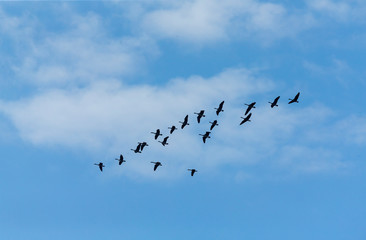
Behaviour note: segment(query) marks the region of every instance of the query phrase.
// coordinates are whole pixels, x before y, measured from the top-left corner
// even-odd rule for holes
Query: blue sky
[[[192,0],[186,1],[36,2],[0,2],[0,146],[2,155],[0,175],[0,239],[244,239],[366,239],[365,179],[366,111],[363,105],[365,101],[366,3],[360,0],[345,1],[339,0],[269,1],[247,0]],[[178,125],[187,113],[190,117],[190,125],[170,136],[169,145],[164,147],[154,140],[150,132],[160,128],[165,137],[171,124]],[[257,108],[253,110],[252,122],[239,126],[247,102],[257,101]],[[206,132],[214,118],[219,123],[205,145],[198,134]],[[150,144],[141,155],[129,150],[135,148],[138,141],[146,141]],[[196,123],[192,113],[206,109],[206,116],[200,124]],[[294,95],[301,91],[299,104],[288,105],[286,100]],[[279,107],[272,110],[267,102],[280,95]],[[225,99],[224,111],[219,117],[215,116],[214,109]],[[114,160],[121,152],[128,161],[120,167]],[[160,161],[164,165],[153,173],[151,161]],[[101,161],[107,166],[102,174],[94,164]],[[196,168],[199,172],[192,178],[186,168]]]

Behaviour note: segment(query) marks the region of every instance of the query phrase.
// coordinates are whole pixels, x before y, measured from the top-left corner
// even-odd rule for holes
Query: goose
[[[93,164],[99,166],[100,171],[103,171],[103,167],[105,167],[105,165],[101,162],[99,163],[98,163]]]
[[[197,118],[198,123],[200,123],[200,119],[203,117],[205,117],[204,112],[204,110],[202,110],[198,113],[195,112],[193,113],[198,115]]]
[[[249,115],[245,117],[246,118],[240,117],[243,119],[241,123],[239,124],[241,125],[246,122],[249,121],[250,122],[251,121],[250,118],[252,114],[251,112]]]
[[[277,104],[280,97],[281,96],[279,96],[275,98],[273,102],[267,102],[271,104],[271,108],[276,107],[274,106],[278,107],[278,105]]]
[[[163,146],[168,145],[167,141],[169,137],[168,135],[167,137],[165,137],[163,141],[158,141],[161,143],[162,143]]]
[[[118,161],[119,161],[119,165],[120,165],[124,162],[126,162],[124,159],[123,155],[121,154],[119,159],[117,158],[114,159]]]
[[[300,92],[298,92],[294,98],[294,99],[289,98],[290,102],[287,104],[296,103],[294,102],[299,103],[298,101],[299,95],[300,97]]]
[[[194,176],[194,173],[199,171],[195,170],[197,169],[186,169],[191,172],[191,176]]]
[[[219,105],[219,107],[214,109],[216,109],[216,115],[218,116],[220,112],[224,112],[223,108],[224,102],[223,100]]]
[[[155,135],[154,136],[155,140],[160,136],[162,136],[161,132],[160,134],[160,129],[157,129],[156,132],[150,132]]]
[[[187,117],[185,117],[183,122],[180,121],[179,123],[182,123],[181,129],[182,129],[187,125],[189,125],[188,120],[188,115],[185,116]]]
[[[200,134],[198,135],[202,136],[203,142],[205,143],[207,138],[212,138],[208,135],[212,132],[206,131],[206,133],[204,134]]]
[[[217,120],[212,121],[214,122],[208,122],[212,124],[211,125],[210,129],[212,132],[212,129],[216,126],[218,126],[217,121]]]
[[[154,171],[156,171],[156,169],[160,166],[161,166],[163,165],[159,162],[152,162],[150,163],[154,163]]]
[[[249,113],[252,108],[257,108],[255,106],[256,102],[253,102],[249,104],[244,104],[248,106],[246,111],[245,114],[246,115]]]

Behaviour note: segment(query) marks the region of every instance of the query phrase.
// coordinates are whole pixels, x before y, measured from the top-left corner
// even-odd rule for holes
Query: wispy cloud
[[[270,3],[264,3],[253,0],[237,1],[239,0],[219,1],[196,0],[192,1],[185,1],[173,4],[167,4],[156,10],[146,13],[143,17],[143,26],[146,31],[154,34],[159,38],[171,38],[180,41],[194,42],[198,43],[213,42],[229,39],[233,37],[255,39],[259,39],[266,43],[271,42],[278,38],[293,36],[297,33],[311,26],[313,22],[311,15],[304,13],[291,13],[291,10],[280,4]]]

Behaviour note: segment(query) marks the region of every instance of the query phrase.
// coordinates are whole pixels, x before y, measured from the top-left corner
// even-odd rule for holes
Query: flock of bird
[[[240,118],[244,119],[238,124],[240,125],[251,121],[250,119],[253,114],[249,112],[255,107],[256,101],[249,104],[244,104],[248,107],[245,112],[245,116]],[[211,138],[210,135],[211,132],[215,126],[218,126],[217,119],[212,122],[208,122],[211,124],[210,131],[207,131],[203,134],[198,134],[202,137],[203,143],[206,143],[207,138]],[[136,148],[131,150],[135,153],[142,153],[143,149],[148,146],[147,142],[139,142]],[[200,112],[194,112],[197,116],[197,122],[200,123],[202,117],[205,117],[205,110],[201,110]],[[267,102],[271,104],[271,108],[278,107],[278,102],[281,96],[277,96],[272,102]],[[188,115],[186,115],[183,121],[180,121],[181,125],[181,129],[184,129],[188,124],[189,126],[188,119]],[[220,112],[224,112],[223,108],[224,104],[223,100],[216,109],[216,115],[219,116]],[[297,103],[300,95],[299,91],[293,99],[289,98],[288,104]],[[155,132],[151,132],[154,136],[154,140],[158,140],[159,136],[163,136],[158,128]],[[164,146],[168,145],[169,136],[163,137],[163,141],[157,141]],[[155,172],[159,166],[163,166],[161,162],[157,161],[158,162],[150,162],[154,164],[153,169]],[[124,158],[122,154],[119,156],[121,157],[114,159],[117,160],[119,165],[121,165],[125,162]],[[102,162],[93,164],[98,166],[101,172],[105,166]],[[192,177],[195,173],[199,171],[193,168],[191,169],[187,169]],[[170,129],[170,135],[178,128],[173,125],[167,129]]]

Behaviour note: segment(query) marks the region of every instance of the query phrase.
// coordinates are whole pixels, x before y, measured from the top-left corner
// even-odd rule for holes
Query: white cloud
[[[349,2],[340,1],[324,0],[320,0],[314,1],[316,0],[310,0],[312,1],[308,1],[308,5],[313,9],[317,11],[323,12],[329,14],[331,17],[341,19],[346,19],[350,13],[351,9],[351,8],[348,3]]]
[[[111,37],[109,32],[106,30],[107,24],[101,16],[91,12],[84,15],[65,9],[60,10],[61,13],[68,12],[69,21],[61,27],[66,28],[61,31],[50,29],[44,26],[40,19],[35,18],[31,21],[24,17],[15,17],[7,15],[0,10],[0,14],[5,20],[0,25],[0,29],[6,37],[10,38],[10,42],[14,45],[14,53],[11,57],[9,68],[13,70],[16,77],[26,81],[26,83],[36,84],[43,87],[66,86],[84,84],[102,79],[115,78],[125,76],[133,73],[140,72],[148,57],[156,55],[158,52],[154,42],[149,38],[141,35],[137,37],[127,36]],[[39,29],[38,33],[35,29]]]
[[[145,31],[154,33],[158,37],[167,38],[171,38],[182,41],[201,43],[210,42],[227,39],[234,37],[244,37],[253,40],[258,38],[267,43],[279,38],[293,36],[297,33],[307,28],[313,24],[313,20],[311,15],[302,13],[292,14],[282,4],[268,3],[264,3],[253,0],[247,0],[243,1],[235,0],[223,1],[215,0],[211,1],[205,0],[196,0],[192,1],[185,1],[178,3],[164,5],[156,11],[148,12],[143,16],[143,25]]]
[[[259,77],[245,69],[230,69],[210,78],[195,76],[184,79],[180,78],[171,80],[164,86],[157,87],[148,85],[130,86],[111,81],[94,83],[84,89],[66,90],[48,90],[38,96],[13,102],[1,102],[0,110],[13,122],[20,135],[24,140],[40,146],[62,146],[87,149],[99,157],[102,155],[117,156],[121,151],[129,161],[125,167],[129,169],[124,171],[116,167],[111,171],[117,174],[126,174],[132,176],[149,176],[155,178],[174,178],[186,173],[186,168],[194,167],[204,170],[205,174],[214,173],[227,164],[241,168],[268,162],[281,166],[279,159],[295,143],[302,149],[312,149],[305,137],[307,132],[317,126],[316,122],[326,122],[330,111],[321,105],[304,108],[299,105],[287,105],[286,101],[280,99],[280,107],[272,110],[267,102],[272,99],[273,82]],[[183,130],[179,129],[168,139],[169,145],[165,147],[153,140],[150,131],[160,128],[164,135],[168,134],[167,127],[173,124],[177,126],[187,113],[190,117],[190,126]],[[329,158],[323,157],[304,172],[316,172],[341,168],[340,160],[333,163]],[[258,108],[253,110],[252,122],[239,126],[244,110],[244,103],[254,98],[258,99]],[[212,132],[212,136],[205,145],[198,134],[203,133],[210,127],[208,122],[218,118],[219,124]],[[141,154],[135,154],[129,149],[135,147],[138,141],[146,141],[151,145]],[[306,160],[302,159],[297,166],[295,161],[283,166],[290,171],[297,171],[306,167]],[[160,175],[154,175],[148,162],[158,160],[164,163],[164,168],[159,169]],[[198,126],[192,113],[205,108],[207,116]],[[214,108],[225,99],[224,112],[218,117],[214,114]],[[337,150],[323,149],[324,156],[338,155]],[[298,158],[302,154],[288,154],[288,161]]]
[[[365,19],[366,7],[366,2],[362,0],[353,0],[349,1],[345,0],[308,0],[306,1],[310,11],[317,13],[329,20],[333,21],[335,20],[343,22],[355,22],[359,23],[364,24]],[[324,23],[324,18],[323,21]],[[328,22],[330,21],[325,21]]]

